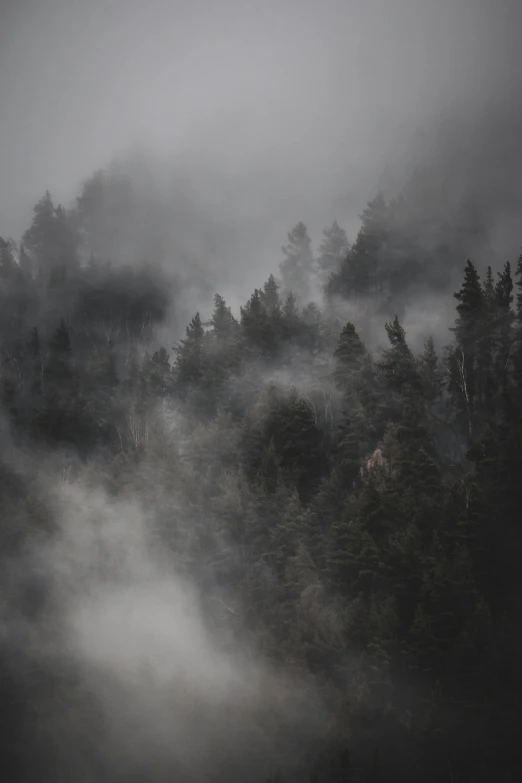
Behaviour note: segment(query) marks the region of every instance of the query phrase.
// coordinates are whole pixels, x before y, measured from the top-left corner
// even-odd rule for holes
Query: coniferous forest
[[[169,317],[184,289],[150,253],[141,263],[124,264],[115,252],[138,222],[133,184],[100,171],[87,182],[71,210],[55,204],[49,192],[35,205],[32,221],[20,242],[0,240],[0,487],[3,626],[0,651],[1,765],[6,781],[259,781],[263,783],[341,783],[354,781],[515,782],[522,772],[519,740],[522,579],[522,257],[493,270],[468,258],[468,239],[481,231],[459,211],[451,221],[421,208],[414,192],[387,199],[380,193],[365,207],[355,241],[334,221],[315,246],[303,222],[290,229],[282,250],[274,249],[274,269],[235,311],[217,291],[206,313],[194,312],[180,339],[169,337]],[[424,349],[403,324],[409,304],[434,308],[454,303],[454,317],[442,335],[423,335]],[[197,624],[169,598],[173,579],[190,586]],[[144,622],[138,638],[130,630]]]

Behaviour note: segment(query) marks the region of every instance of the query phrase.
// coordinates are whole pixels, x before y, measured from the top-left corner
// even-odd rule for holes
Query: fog
[[[0,168],[2,172],[0,227],[2,235],[18,238],[30,221],[32,206],[48,187],[57,202],[71,203],[82,180],[122,151],[139,148],[150,153],[177,196],[176,203],[204,268],[225,270],[220,284],[248,296],[248,288],[267,278],[260,270],[276,268],[287,229],[304,219],[317,245],[322,226],[337,218],[353,240],[358,227],[358,213],[379,186],[395,193],[416,166],[427,166],[486,201],[493,240],[503,253],[514,252],[519,187],[520,70],[517,66],[517,32],[521,15],[515,0],[370,1],[362,2],[165,2],[55,0],[3,2],[0,21]]]
[[[522,237],[522,74],[518,55],[522,8],[517,0],[269,0],[257,2],[226,0],[3,0],[0,11],[0,236],[16,243],[2,246],[0,477],[1,547],[0,658],[0,688],[14,714],[6,742],[6,758],[24,759],[33,777],[41,765],[51,779],[100,780],[266,781],[275,772],[292,781],[313,765],[332,737],[373,768],[373,749],[389,731],[364,721],[379,699],[364,685],[373,659],[355,659],[359,617],[384,628],[388,604],[366,606],[335,558],[349,517],[379,453],[382,486],[397,479],[380,449],[394,450],[393,422],[404,401],[379,364],[389,322],[397,312],[413,354],[421,353],[430,334],[441,357],[449,341],[464,260],[452,256],[437,279],[434,226],[454,240],[448,215],[465,205],[461,242],[480,268],[516,259]],[[403,265],[399,282],[342,288],[326,299],[316,270],[309,289],[321,312],[298,299],[294,313],[284,284],[254,312],[252,291],[277,272],[289,230],[305,221],[316,254],[323,228],[336,219],[354,242],[365,205],[380,189],[391,199],[416,175],[434,212],[419,222],[412,256],[427,244],[418,279]],[[33,205],[49,189],[56,205],[74,206],[88,178],[101,169],[128,174],[139,192],[137,199],[115,176],[108,202],[101,187],[75,225],[71,271],[52,277],[63,259],[43,231],[24,261],[19,241],[31,223]],[[451,432],[432,452],[444,465],[463,444],[458,394],[453,415],[445,390],[450,370],[435,358],[424,407]],[[396,713],[408,727],[417,694]],[[357,356],[340,385],[343,350]],[[186,346],[174,348],[197,309],[202,319],[188,328]],[[397,691],[416,690],[416,675],[405,675]],[[215,290],[227,300],[211,325]],[[338,336],[346,321],[354,322],[359,336]],[[404,348],[407,368],[427,368]],[[510,314],[500,338],[514,329]],[[64,216],[52,207],[50,225]],[[397,498],[410,493],[397,480]],[[417,503],[403,511],[409,522]]]
[[[130,465],[122,453],[124,471],[130,470],[127,489],[116,494],[101,460],[82,463],[72,450],[33,450],[16,444],[2,415],[0,464],[2,525],[2,600],[0,604],[1,657],[7,722],[1,757],[16,760],[18,736],[25,747],[22,780],[32,780],[44,766],[46,779],[107,780],[265,780],[275,769],[292,774],[308,760],[328,728],[322,697],[309,676],[284,670],[251,648],[239,594],[230,600],[200,552],[195,559],[185,557],[200,523],[211,533],[215,524],[211,514],[191,508],[190,481],[202,479],[183,463],[201,449],[216,448],[211,432],[185,439],[183,421],[164,422],[160,439],[170,447],[167,471],[159,471],[158,452],[139,467]],[[234,545],[222,540],[222,554],[235,558]],[[237,447],[219,435],[222,455]]]

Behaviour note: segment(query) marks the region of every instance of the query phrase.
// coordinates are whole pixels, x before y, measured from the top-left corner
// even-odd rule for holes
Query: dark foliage
[[[151,506],[164,504],[164,536],[177,567],[241,607],[236,637],[279,666],[311,675],[324,697],[331,726],[308,756],[300,781],[515,781],[522,773],[516,724],[520,709],[522,486],[522,258],[513,280],[509,263],[496,276],[488,269],[483,284],[472,261],[466,264],[444,360],[439,360],[431,337],[420,357],[413,354],[399,316],[383,324],[387,347],[372,356],[353,323],[337,324],[327,310],[306,302],[314,272],[310,238],[302,222],[290,232],[282,265],[283,297],[273,276],[250,296],[237,319],[219,294],[209,323],[194,315],[173,354],[157,343],[155,328],[164,320],[170,300],[163,277],[151,264],[137,268],[113,267],[105,260],[82,260],[80,249],[107,247],[110,222],[104,211],[108,195],[106,175],[98,174],[86,186],[74,214],[55,207],[48,192],[38,204],[21,250],[0,239],[0,354],[2,425],[9,437],[52,454],[64,449],[85,465],[98,460],[115,495],[132,485]],[[380,194],[363,211],[361,230],[351,248],[337,222],[325,232],[318,263],[328,298],[394,297],[407,277],[436,280],[415,238],[415,222],[400,199],[388,204]],[[52,747],[30,733],[30,702],[34,691],[71,688],[67,672],[21,677],[2,648],[0,659],[0,693],[3,705],[2,764],[20,770],[12,779],[37,779],[32,753],[56,780],[62,769]],[[52,514],[19,472],[1,463],[0,474],[2,558],[22,550],[28,535],[53,536]],[[178,478],[186,527],[176,526],[168,504],[172,475]],[[165,433],[171,415],[183,419],[183,461]],[[24,614],[41,611],[46,598],[34,586],[25,592]],[[430,256],[448,259],[441,237],[434,236]],[[120,182],[120,203],[133,203],[133,193]]]

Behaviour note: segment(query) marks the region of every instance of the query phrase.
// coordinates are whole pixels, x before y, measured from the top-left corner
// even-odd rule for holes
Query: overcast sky
[[[498,148],[496,132],[518,118],[522,82],[518,39],[521,28],[518,0],[255,0],[0,0],[0,235],[18,237],[30,219],[32,206],[48,187],[58,202],[72,200],[82,179],[109,160],[113,154],[137,143],[151,145],[179,168],[192,189],[229,226],[255,215],[265,222],[268,237],[280,237],[275,250],[286,238],[280,233],[302,218],[314,230],[336,217],[353,235],[360,210],[377,186],[403,174],[410,165],[452,144],[452,134],[458,135],[462,152],[475,147],[472,169],[483,159],[504,177],[514,176],[513,161],[521,159],[518,127]]]

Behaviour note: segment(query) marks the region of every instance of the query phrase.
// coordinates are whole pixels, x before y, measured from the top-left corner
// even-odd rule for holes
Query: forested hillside
[[[154,248],[140,247],[142,263],[125,264],[124,237],[135,236],[141,217],[129,207],[133,194],[101,173],[87,183],[73,210],[55,206],[49,193],[35,206],[33,220],[20,244],[0,240],[0,382],[3,444],[0,451],[1,576],[7,621],[1,639],[2,769],[9,780],[240,781],[330,783],[349,781],[516,781],[521,773],[519,741],[522,579],[519,560],[522,546],[522,259],[499,270],[478,269],[466,252],[481,240],[481,226],[464,203],[452,216],[438,213],[414,190],[388,202],[380,193],[365,209],[353,244],[336,221],[325,230],[316,252],[304,223],[294,226],[279,256],[275,247],[274,270],[235,313],[217,292],[209,321],[195,312],[180,342],[165,342],[165,323],[183,290],[154,256]],[[211,742],[204,774],[194,768],[135,760],[131,769],[96,737],[104,706],[72,659],[34,651],[32,627],[40,640],[59,637],[63,629],[56,588],[84,578],[80,560],[66,577],[60,548],[41,572],[27,566],[37,549],[50,550],[64,535],[49,477],[88,500],[103,491],[109,505],[130,501],[144,508],[163,562],[199,594],[205,625],[223,646],[298,685],[308,701],[280,717],[279,688],[263,706],[263,729],[255,739],[243,733],[243,712],[233,715],[218,706],[187,709],[189,725],[229,725],[238,740]],[[428,292],[446,303],[454,295],[455,315],[443,344],[427,335],[424,351],[417,355],[401,322],[405,306]],[[101,583],[121,566],[101,555],[89,567]],[[364,343],[369,330],[381,333],[382,349]],[[264,736],[261,755],[244,756]],[[169,737],[168,712],[160,731]]]

